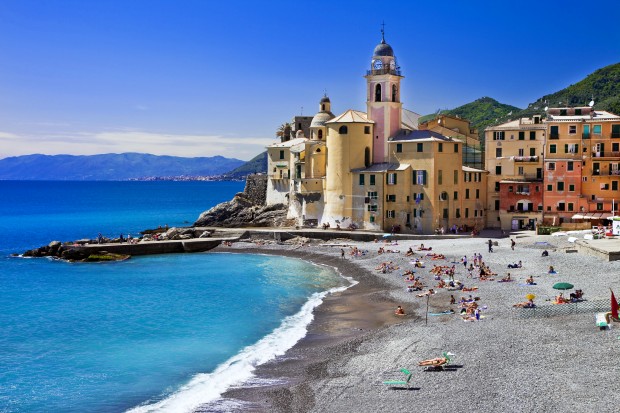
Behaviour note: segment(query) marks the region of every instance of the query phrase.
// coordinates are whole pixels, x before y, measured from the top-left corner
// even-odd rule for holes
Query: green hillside
[[[454,109],[440,111],[439,113],[456,116],[469,120],[474,127],[478,129],[480,138],[483,138],[484,128],[496,122],[509,117],[522,110],[517,107],[501,103],[490,97],[483,97],[474,101],[458,107]],[[420,123],[433,119],[436,115],[434,114],[425,116],[420,119]]]
[[[544,107],[577,106],[586,105],[594,98],[594,108],[598,110],[604,110],[620,115],[620,62],[597,70],[579,82],[552,94],[546,95],[529,104],[527,108],[523,109],[501,103],[489,97],[484,97],[472,102],[453,109],[440,111],[444,114],[455,115],[470,121],[474,127],[478,128],[479,136],[484,140],[484,128],[496,124],[523,117],[530,117],[535,114],[544,114]],[[437,114],[425,115],[420,119],[420,123],[434,118]]]
[[[256,173],[267,173],[267,151],[264,151],[249,161],[233,170],[226,173],[223,177],[230,179],[239,179],[244,178],[248,175]]]
[[[595,110],[605,110],[616,114],[620,114],[620,63],[616,63],[597,70],[579,82],[557,92],[544,96],[532,103],[525,109],[518,114],[522,117],[529,116],[535,113],[542,113],[544,107],[577,106],[586,106],[593,98]]]

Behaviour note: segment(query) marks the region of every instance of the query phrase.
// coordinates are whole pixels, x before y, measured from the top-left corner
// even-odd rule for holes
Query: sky
[[[277,127],[300,113],[309,117],[317,112],[320,98],[327,92],[335,115],[350,109],[365,110],[365,71],[370,68],[373,48],[381,41],[381,24],[385,21],[385,39],[393,48],[402,71],[401,98],[405,108],[423,114],[453,108],[485,96],[520,107],[578,81],[597,69],[620,61],[620,1],[504,1],[500,0],[388,1],[351,1],[65,0],[1,0],[0,11],[0,158],[37,153],[78,155],[133,152],[190,157],[219,155],[248,161],[275,140]]]

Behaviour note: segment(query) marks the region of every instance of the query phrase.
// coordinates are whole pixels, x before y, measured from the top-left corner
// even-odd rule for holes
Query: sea
[[[216,252],[143,256],[112,263],[71,263],[45,258],[21,258],[12,255],[53,242],[97,237],[99,233],[107,237],[136,236],[145,229],[191,225],[202,212],[242,191],[244,182],[164,181],[132,182],[0,181],[0,412],[189,412],[199,406],[219,405],[223,391],[253,380],[255,367],[281,355],[305,335],[314,309],[328,293],[346,288],[351,284],[332,269],[293,258]],[[227,409],[220,404],[214,411]]]

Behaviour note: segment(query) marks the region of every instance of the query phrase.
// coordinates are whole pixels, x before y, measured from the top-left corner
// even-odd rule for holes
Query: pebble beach
[[[483,232],[482,236],[447,239],[359,242],[343,239],[324,241],[294,239],[284,243],[248,241],[220,247],[216,251],[261,253],[291,256],[334,267],[343,275],[355,279],[358,283],[344,292],[328,296],[317,310],[307,336],[283,356],[258,368],[256,381],[230,390],[223,396],[228,410],[238,411],[317,412],[342,412],[349,411],[386,412],[406,410],[427,411],[456,411],[467,410],[493,412],[548,411],[562,408],[580,411],[617,412],[620,398],[617,390],[620,374],[620,323],[602,332],[595,324],[595,312],[610,310],[610,289],[620,296],[620,261],[610,262],[575,252],[566,237],[540,236],[527,232],[498,237]],[[466,292],[435,288],[438,282],[430,271],[434,265],[455,266],[454,278],[475,291]],[[567,282],[584,291],[584,301],[574,304],[553,304],[559,292],[552,287],[559,282]],[[469,275],[460,259],[465,255],[472,264],[474,253],[482,255],[482,260],[497,275],[486,281]],[[450,304],[451,294],[458,300],[472,296],[480,308],[480,320],[463,320],[460,304]],[[427,299],[407,290],[404,272],[413,270],[426,287],[436,291]],[[440,356],[445,351],[456,354],[446,369],[438,370],[418,366],[419,361]],[[409,386],[390,387],[382,383],[389,379],[404,379],[401,367],[414,373]],[[535,294],[536,309],[513,308],[513,304],[526,301],[527,294]],[[387,272],[376,270],[385,261],[397,268]],[[404,308],[406,316],[395,316],[394,311],[399,304]],[[415,268],[411,261],[415,258],[421,259],[425,268]],[[444,254],[445,259],[433,260],[426,253]],[[536,285],[526,285],[525,278],[533,275]],[[512,282],[497,282],[511,273]],[[416,252],[412,258],[404,254],[411,247]],[[433,251],[417,251],[421,243]],[[488,252],[488,238],[497,244]],[[522,260],[522,268],[507,267]],[[365,253],[351,256],[354,247]],[[549,266],[553,266],[557,274],[548,274]],[[394,252],[377,253],[380,247]],[[515,249],[511,249],[511,239],[516,241]],[[541,256],[545,248],[550,256]],[[214,411],[206,406],[201,411]]]

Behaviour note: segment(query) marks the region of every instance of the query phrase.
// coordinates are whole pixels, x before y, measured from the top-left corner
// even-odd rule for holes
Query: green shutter
[[[398,184],[397,183],[397,173],[394,173],[394,185]]]
[[[518,137],[519,140],[524,140],[525,136],[525,135],[524,131],[520,131]]]

